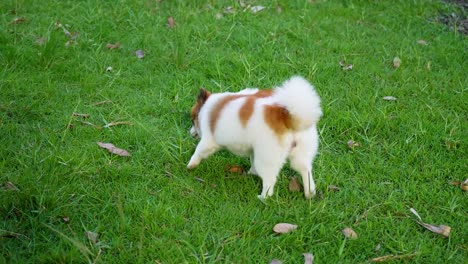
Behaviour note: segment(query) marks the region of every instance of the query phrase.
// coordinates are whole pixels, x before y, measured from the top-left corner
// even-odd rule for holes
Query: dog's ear
[[[207,100],[211,93],[204,88],[201,88],[197,99],[197,102],[202,103],[202,104]]]

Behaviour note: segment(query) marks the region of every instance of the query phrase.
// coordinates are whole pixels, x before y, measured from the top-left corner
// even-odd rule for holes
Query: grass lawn
[[[104,1],[1,0],[0,9],[0,263],[270,263],[274,258],[286,263],[303,263],[306,251],[314,254],[316,263],[366,263],[377,257],[392,255],[395,262],[426,263],[465,263],[468,259],[468,195],[459,188],[450,183],[467,179],[467,141],[468,137],[467,96],[468,42],[466,36],[437,21],[441,13],[462,12],[457,7],[437,0],[361,1],[339,0],[244,1],[247,6],[235,1],[130,0]],[[288,181],[296,174],[286,166],[282,171],[273,197],[264,202],[257,199],[262,184],[257,177],[226,171],[233,164],[249,169],[249,160],[222,151],[205,161],[194,171],[186,171],[186,165],[197,143],[188,133],[191,124],[189,111],[201,86],[213,92],[237,91],[247,87],[271,88],[295,74],[302,75],[314,84],[322,98],[323,118],[319,124],[321,147],[314,164],[314,175],[320,195],[311,200],[304,200],[302,192],[288,191]],[[418,225],[409,208],[415,208],[425,223],[451,226],[450,238],[445,238]],[[95,142],[109,142],[131,153],[130,157],[115,156],[99,146]],[[288,234],[276,235],[271,228],[280,222],[296,224],[298,229]],[[341,232],[348,226],[358,234],[358,239],[348,239]],[[250,5],[267,7],[256,13],[250,12]],[[340,62],[353,65],[351,70],[343,70]],[[396,56],[402,62],[398,68],[392,64]],[[136,56],[137,49],[143,51],[143,59]],[[397,100],[383,100],[390,95]]]

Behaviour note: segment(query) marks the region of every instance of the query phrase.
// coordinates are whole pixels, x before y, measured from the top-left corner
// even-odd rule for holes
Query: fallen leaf
[[[418,40],[417,43],[421,45],[428,45],[428,43],[424,40],[420,39],[422,40]]]
[[[17,17],[13,19],[9,24],[10,25],[15,25],[20,24],[26,22],[26,18],[22,17]]]
[[[63,217],[62,218],[63,222],[67,224],[70,222],[70,218],[67,216]]]
[[[111,143],[107,143],[97,142],[98,145],[102,148],[107,149],[110,153],[115,154],[119,156],[131,156],[129,152],[125,150],[116,147]]]
[[[349,140],[347,143],[348,148],[352,149],[356,147],[360,147],[360,143],[358,142],[352,141],[354,140]]]
[[[257,13],[265,9],[265,7],[263,6],[252,6],[250,9],[251,12],[253,13]]]
[[[459,181],[451,181],[450,180],[449,185],[456,186],[460,185],[463,183]]]
[[[135,51],[135,54],[137,58],[141,59],[145,57],[145,54],[143,50],[139,50]]]
[[[313,264],[314,258],[313,254],[309,253],[303,253],[304,259],[304,264]]]
[[[393,60],[393,67],[395,68],[399,68],[401,65],[401,59],[399,57],[395,57]]]
[[[384,95],[383,100],[390,101],[395,101],[398,99],[396,97],[390,96],[385,96]]]
[[[329,185],[327,188],[328,191],[340,191],[340,188],[334,185]]]
[[[4,184],[4,188],[7,190],[15,191],[19,191],[19,187],[18,189],[12,182],[9,181]]]
[[[414,208],[410,208],[410,212],[411,212],[420,220],[418,221],[422,221],[422,219],[415,209]]]
[[[299,182],[297,177],[292,177],[290,181],[289,182],[289,187],[288,185],[289,191],[296,192],[300,192],[301,190],[301,184]]]
[[[435,233],[443,236],[446,238],[448,238],[450,234],[451,229],[449,226],[441,225],[435,225],[429,224],[419,221],[417,221],[417,223],[429,230]]]
[[[342,230],[343,235],[347,238],[352,239],[357,239],[358,237],[357,233],[352,229],[350,228],[346,228]]]
[[[115,44],[109,43],[107,43],[105,47],[108,49],[112,50],[115,49],[119,49],[121,46],[120,42],[116,42]]]
[[[399,255],[388,255],[380,257],[373,258],[372,261],[373,262],[385,262],[389,261],[402,259],[407,258],[411,258],[417,255],[417,253],[411,253],[413,254]]]
[[[175,24],[175,21],[173,17],[171,16],[172,17],[168,17],[167,22],[167,27],[170,28],[174,28]]]
[[[108,128],[113,126],[122,125],[131,125],[131,123],[127,121],[120,121],[116,122],[112,122],[105,125],[104,128]]]
[[[465,180],[465,181],[460,184],[461,189],[464,191],[468,191],[468,179]]]
[[[414,208],[410,208],[410,210],[417,218],[418,216],[419,221],[415,221],[419,224],[432,232],[443,236],[446,238],[448,238],[450,234],[451,229],[449,226],[443,225],[435,225],[429,224],[422,222],[422,219]]]
[[[94,233],[96,232],[86,231],[85,234],[86,238],[94,244],[97,244],[99,240],[98,241],[99,235],[100,234]]]
[[[277,259],[273,259],[270,263],[271,264],[282,264],[282,261]]]
[[[277,223],[273,228],[274,233],[285,234],[297,229],[297,225],[286,223]]]
[[[339,61],[339,64],[342,68],[342,70],[347,71],[347,70],[351,70],[353,67],[353,65],[351,64],[347,64],[341,61]]]
[[[85,119],[90,117],[90,116],[89,114],[77,113],[74,112],[72,115],[76,117],[78,117],[85,118]]]
[[[234,165],[230,166],[228,166],[226,170],[230,173],[237,173],[241,174],[244,173],[244,169],[240,166]]]

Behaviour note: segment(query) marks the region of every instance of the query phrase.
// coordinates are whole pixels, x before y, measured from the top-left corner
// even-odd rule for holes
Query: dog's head
[[[197,136],[201,136],[199,118],[199,114],[203,106],[207,100],[211,93],[205,89],[201,88],[196,101],[191,110],[191,112],[192,126],[190,130],[190,134],[195,137]]]

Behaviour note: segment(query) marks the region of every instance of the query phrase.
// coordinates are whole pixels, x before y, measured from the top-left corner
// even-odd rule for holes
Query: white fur
[[[263,184],[262,191],[258,198],[263,199],[272,195],[278,174],[286,160],[289,158],[291,167],[301,174],[304,187],[304,194],[306,198],[311,198],[316,192],[315,184],[312,175],[312,162],[318,151],[319,139],[316,125],[322,114],[319,97],[312,86],[303,77],[293,77],[275,90],[272,97],[260,98],[255,101],[253,114],[244,128],[239,119],[239,111],[246,99],[242,97],[234,100],[225,105],[220,114],[214,133],[211,132],[208,119],[212,108],[222,98],[236,93],[225,93],[211,94],[201,109],[198,116],[199,124],[199,129],[191,128],[191,134],[198,133],[201,139],[187,166],[190,169],[195,168],[204,159],[208,157],[222,147],[225,147],[237,155],[250,156],[251,166],[249,173],[256,174],[262,178]],[[283,105],[298,123],[296,130],[290,130],[280,137],[264,122],[264,105]],[[238,93],[245,94],[254,94],[258,89],[246,89]]]

